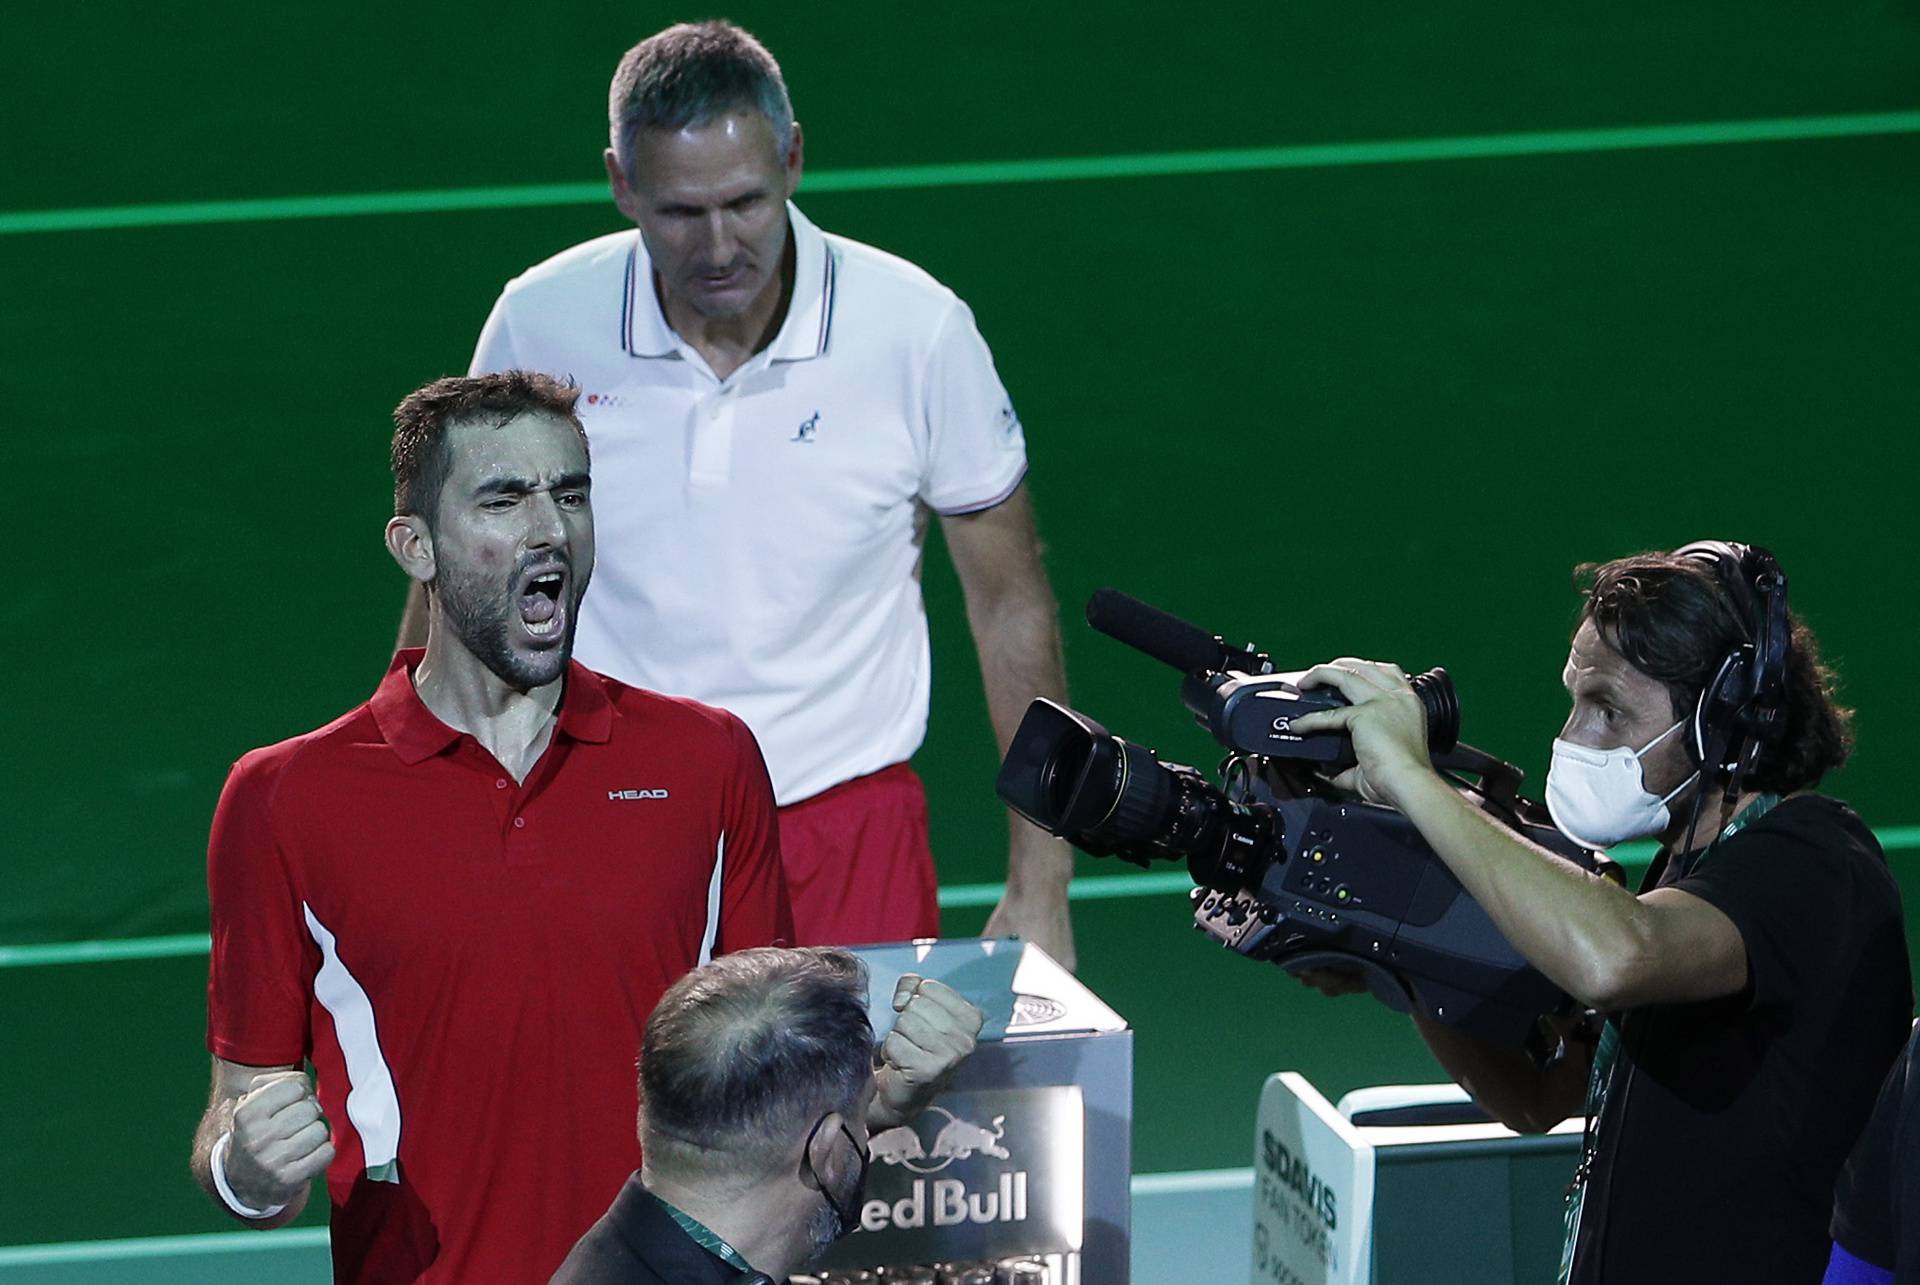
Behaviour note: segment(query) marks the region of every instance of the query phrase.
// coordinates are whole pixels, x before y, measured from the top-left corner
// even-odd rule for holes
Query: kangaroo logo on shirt
[[[814,441],[820,416],[817,410],[798,426],[794,435],[789,440],[794,442],[807,443]]]

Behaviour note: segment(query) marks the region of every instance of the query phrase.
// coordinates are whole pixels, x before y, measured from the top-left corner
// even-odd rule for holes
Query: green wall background
[[[1087,593],[1110,583],[1301,664],[1344,652],[1449,667],[1461,688],[1467,738],[1541,773],[1558,720],[1573,563],[1718,534],[1771,544],[1858,710],[1859,759],[1831,784],[1879,827],[1920,822],[1909,779],[1920,709],[1910,674],[1920,349],[1920,136],[1906,135],[1030,184],[800,194],[815,221],[919,261],[972,303],[1023,415],[1077,706],[1170,757],[1208,763],[1215,750],[1179,711],[1173,675],[1078,623]],[[15,477],[20,610],[0,721],[9,833],[0,845],[0,944],[203,931],[205,829],[227,765],[247,748],[313,727],[365,696],[385,666],[403,586],[381,547],[389,409],[409,388],[463,367],[498,285],[548,253],[619,225],[609,205],[0,235],[0,417]],[[1920,108],[1920,14],[1912,4],[1628,3],[1587,14],[1513,3],[1437,7],[1321,2],[1237,7],[778,5],[730,6],[783,60],[815,170],[1896,111]],[[689,13],[645,6],[339,5],[301,14],[217,1],[176,12],[122,2],[10,9],[0,105],[0,211],[596,180],[610,68],[634,38]],[[203,958],[0,970],[0,1244],[218,1227],[184,1176],[184,1144],[204,1095]],[[1295,1066],[1328,1088],[1436,1074],[1402,1020],[1357,1000],[1335,1006],[1190,939],[1177,898],[1087,902],[1078,909],[1084,975],[1139,1028],[1138,1170],[1242,1165],[1260,1074]],[[986,881],[1003,873],[1004,825],[989,786],[996,763],[953,577],[935,541],[926,570],[937,662],[933,730],[921,756],[945,881]],[[960,911],[947,931],[977,931],[984,912]]]

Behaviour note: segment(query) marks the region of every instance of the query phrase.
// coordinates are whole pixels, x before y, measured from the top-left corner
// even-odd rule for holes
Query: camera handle
[[[1520,810],[1519,792],[1525,777],[1524,771],[1515,765],[1465,743],[1460,743],[1444,753],[1433,753],[1432,760],[1436,770],[1465,773],[1477,779],[1477,792],[1490,803],[1496,804],[1508,813],[1517,814]]]
[[[1414,1006],[1414,999],[1406,984],[1396,972],[1379,962],[1346,952],[1327,950],[1306,950],[1273,960],[1287,973],[1297,976],[1305,972],[1321,969],[1359,973],[1374,998],[1395,1012],[1410,1013]]]

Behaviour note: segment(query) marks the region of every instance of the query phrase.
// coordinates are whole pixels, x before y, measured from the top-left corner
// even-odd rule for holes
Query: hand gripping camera
[[[1291,972],[1331,966],[1358,970],[1380,1001],[1501,1043],[1528,1044],[1542,1015],[1567,1012],[1571,1000],[1523,960],[1403,815],[1337,792],[1326,780],[1354,762],[1350,741],[1341,732],[1301,736],[1290,729],[1298,716],[1347,703],[1332,689],[1298,687],[1299,673],[1276,673],[1264,652],[1237,647],[1124,594],[1103,588],[1088,601],[1087,618],[1095,628],[1184,672],[1182,703],[1228,752],[1218,788],[1192,767],[1168,763],[1071,709],[1041,698],[1032,703],[1012,741],[997,780],[998,795],[1021,816],[1096,856],[1113,856],[1144,866],[1156,860],[1185,860],[1192,878],[1195,928],[1237,953],[1274,962]],[[1521,770],[1458,741],[1459,705],[1447,672],[1436,668],[1411,680],[1425,707],[1432,762],[1484,811],[1540,846],[1587,870],[1619,875],[1614,864],[1574,843],[1551,825],[1541,804],[1520,797]]]

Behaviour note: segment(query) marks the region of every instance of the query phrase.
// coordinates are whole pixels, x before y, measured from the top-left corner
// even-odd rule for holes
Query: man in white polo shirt
[[[607,169],[616,206],[639,226],[567,249],[507,284],[480,337],[472,372],[527,368],[574,380],[595,456],[599,576],[580,620],[575,651],[584,664],[646,688],[695,697],[738,713],[757,736],[773,777],[797,934],[802,944],[842,944],[935,935],[939,925],[922,787],[907,764],[926,731],[931,658],[917,572],[928,512],[938,514],[966,599],[993,725],[1003,748],[1030,698],[1065,694],[1055,603],[1038,555],[1021,426],[966,304],[916,266],[872,248],[819,230],[789,202],[802,174],[802,141],[777,64],[752,36],[724,22],[669,27],[627,52],[612,81]],[[1024,935],[1070,965],[1075,959],[1067,910],[1068,848],[1025,822],[1012,818],[1008,887],[986,930]]]

